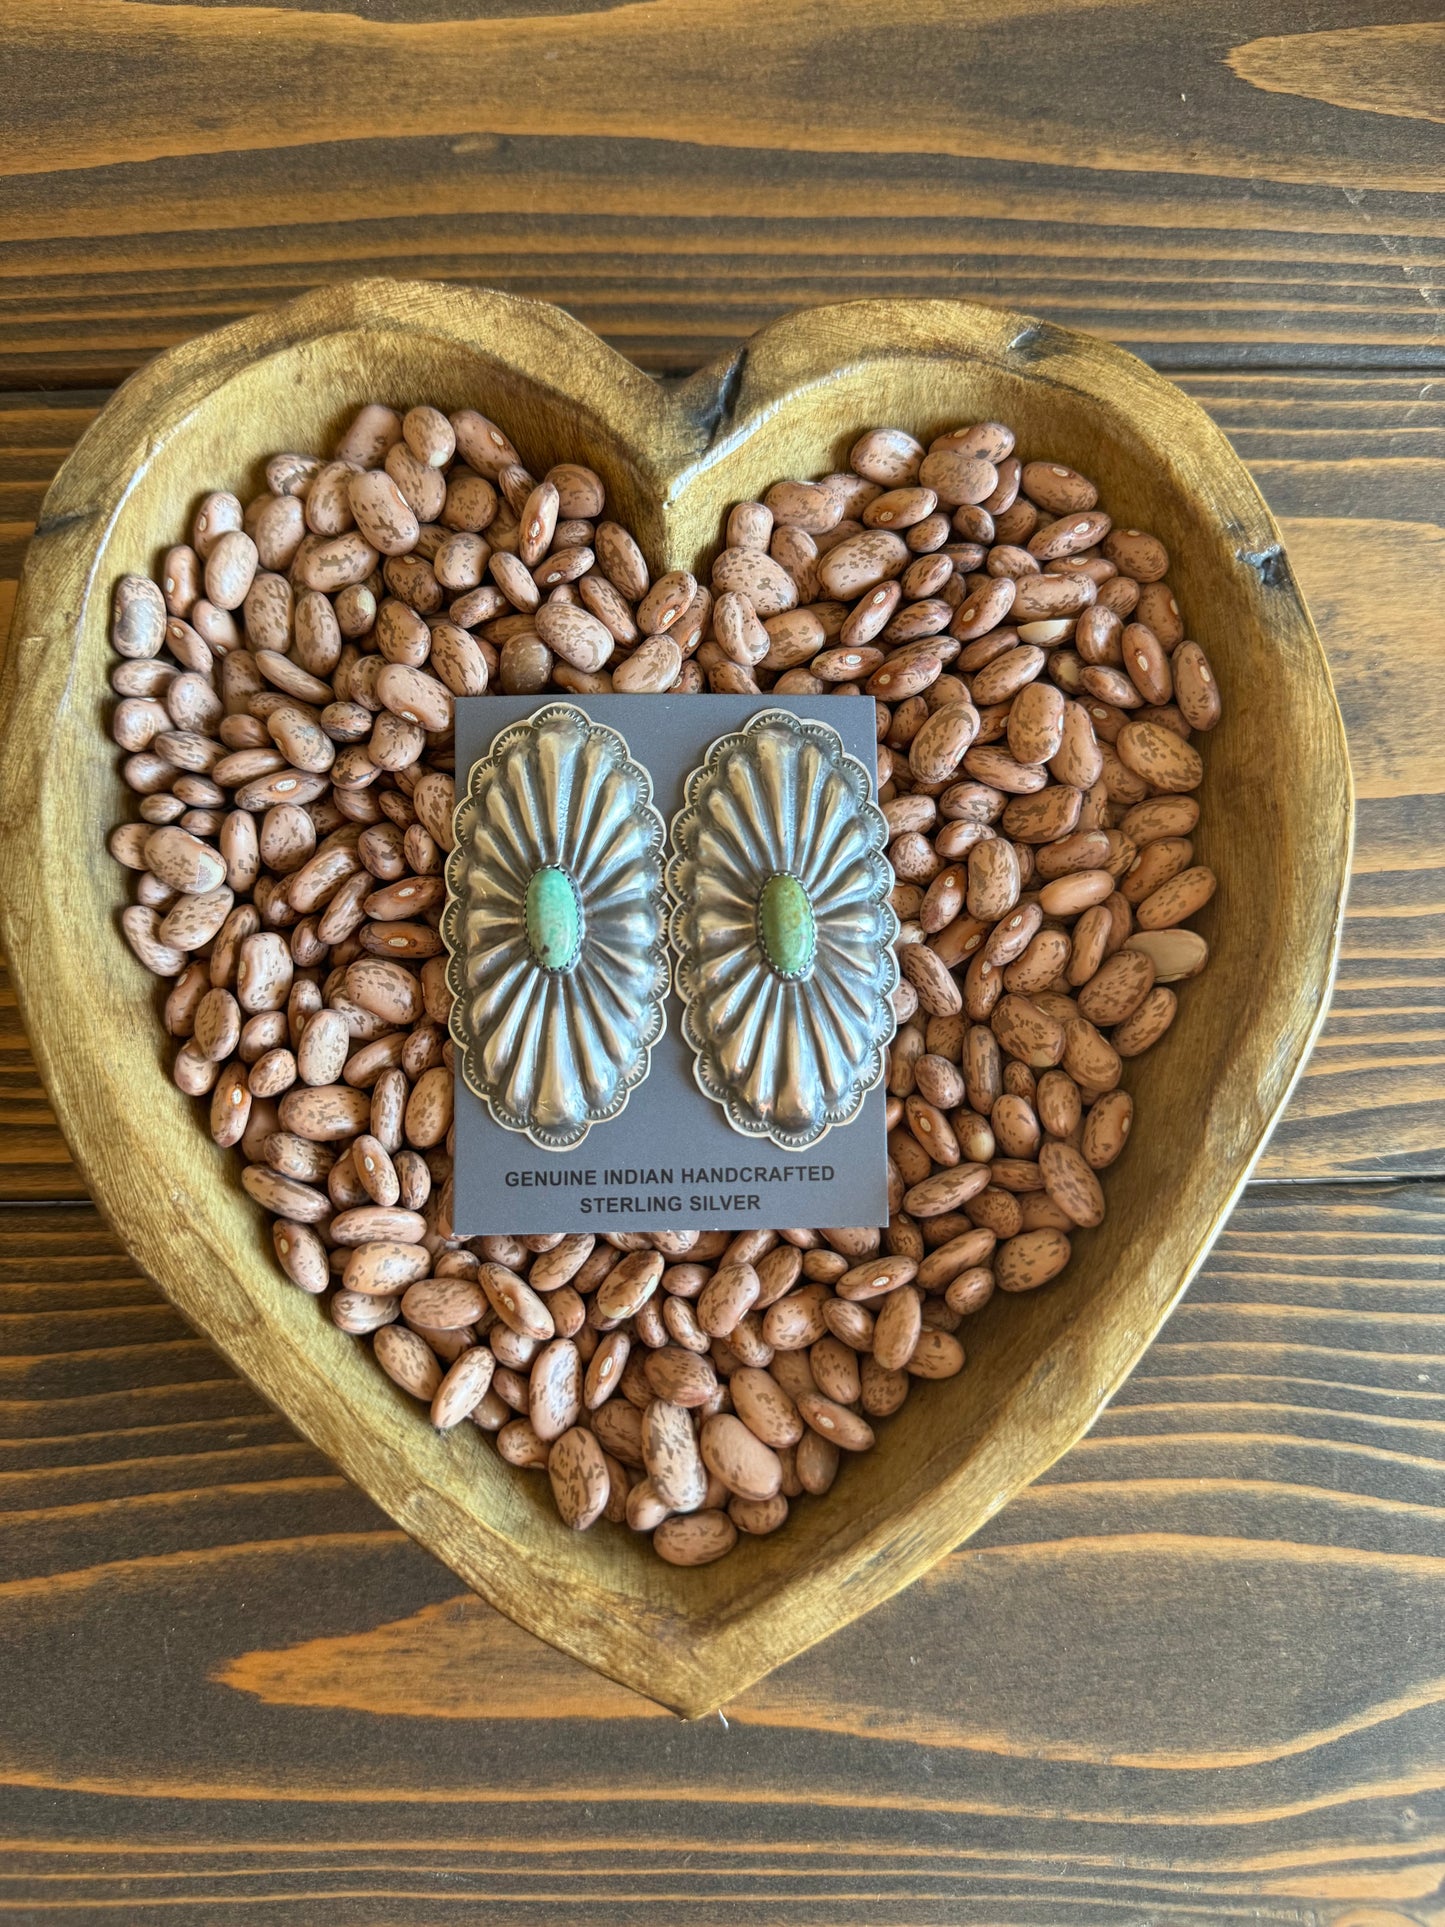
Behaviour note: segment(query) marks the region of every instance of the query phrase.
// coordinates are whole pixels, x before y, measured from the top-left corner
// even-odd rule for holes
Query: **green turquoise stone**
[[[791,978],[805,976],[812,968],[816,946],[816,929],[813,909],[806,890],[798,879],[788,874],[776,874],[766,881],[758,903],[758,928],[761,945],[770,965],[780,975]]]
[[[575,963],[581,949],[584,927],[584,913],[575,881],[565,869],[548,865],[535,871],[528,882],[525,900],[525,925],[528,944],[538,964],[549,971],[564,971]]]

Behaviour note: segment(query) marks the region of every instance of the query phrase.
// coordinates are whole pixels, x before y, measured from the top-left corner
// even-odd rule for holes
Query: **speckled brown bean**
[[[547,1471],[557,1509],[564,1523],[575,1531],[587,1530],[603,1513],[608,1503],[610,1480],[605,1455],[594,1434],[586,1428],[575,1425],[556,1438],[548,1457]]]
[[[731,1551],[737,1540],[737,1529],[725,1511],[705,1510],[682,1516],[668,1517],[653,1532],[653,1548],[666,1562],[681,1566],[697,1566],[711,1563]]]
[[[872,1428],[856,1413],[815,1392],[804,1392],[797,1401],[800,1414],[808,1426],[836,1447],[853,1452],[867,1451],[875,1442],[875,1435]]]
[[[422,1150],[433,1148],[444,1140],[451,1127],[453,1115],[453,1081],[450,1066],[438,1064],[422,1073],[413,1088],[405,1110],[404,1132],[409,1145]]]
[[[1081,1017],[1065,1022],[1063,1067],[1081,1088],[1102,1092],[1118,1084],[1122,1069],[1119,1054],[1093,1023]]]
[[[373,1339],[374,1352],[384,1371],[403,1391],[430,1404],[439,1389],[443,1375],[439,1361],[422,1339],[402,1325],[388,1325],[377,1331]]]
[[[959,700],[943,705],[933,712],[914,737],[909,747],[908,759],[911,772],[921,782],[932,784],[944,782],[952,777],[978,733],[980,716],[971,702]]]
[[[782,1468],[776,1454],[754,1434],[740,1418],[732,1414],[719,1414],[704,1420],[698,1441],[705,1466],[737,1497],[754,1500],[767,1500],[776,1495],[781,1486]]]
[[[851,1303],[865,1303],[885,1297],[908,1283],[916,1276],[919,1261],[905,1253],[896,1253],[871,1258],[851,1267],[839,1278],[834,1281],[834,1288],[840,1298]],[[931,1161],[924,1159],[925,1171]]]
[[[1166,986],[1156,986],[1142,1001],[1133,1013],[1113,1031],[1111,1039],[1114,1049],[1122,1059],[1140,1055],[1155,1044],[1173,1022],[1178,1006],[1176,994]]]
[[[902,430],[883,428],[868,431],[854,443],[849,456],[849,464],[858,475],[881,488],[892,488],[907,485],[915,479],[925,452],[922,445]]]
[[[710,1360],[676,1344],[666,1344],[660,1349],[648,1351],[643,1362],[644,1373],[652,1393],[660,1399],[691,1409],[704,1405],[714,1396],[718,1387],[718,1376]],[[657,1307],[655,1298],[648,1301],[649,1309]]]
[[[950,1310],[960,1316],[967,1316],[981,1309],[992,1297],[995,1287],[995,1275],[989,1266],[972,1266],[958,1273],[945,1290],[945,1300]]]
[[[549,1340],[555,1333],[554,1321],[543,1299],[514,1272],[499,1263],[487,1262],[480,1267],[478,1281],[499,1319],[514,1333],[541,1341]]]
[[[417,515],[393,477],[384,470],[373,470],[352,476],[348,484],[349,501],[357,527],[371,546],[384,556],[402,555],[417,547],[419,528]]]
[[[625,1522],[633,1532],[650,1533],[670,1516],[671,1510],[650,1477],[643,1477],[632,1484],[627,1493],[624,1511]]]
[[[885,529],[868,529],[839,542],[819,558],[816,569],[819,588],[824,595],[849,603],[880,583],[898,577],[913,558],[903,538]]]
[[[548,601],[536,613],[537,634],[553,654],[579,671],[588,672],[600,670],[613,654],[615,646],[614,638],[604,623],[585,608],[559,601]]]
[[[278,1262],[290,1280],[309,1294],[316,1295],[326,1290],[331,1281],[326,1247],[319,1235],[305,1224],[284,1219],[275,1220],[272,1227],[273,1246]]]
[[[539,1439],[529,1421],[517,1419],[504,1424],[497,1435],[497,1451],[506,1462],[518,1468],[545,1470],[550,1456],[550,1445]]]
[[[935,1217],[961,1208],[986,1187],[989,1181],[989,1166],[977,1163],[962,1163],[955,1167],[935,1172],[908,1190],[904,1199],[904,1209],[910,1216],[921,1219]]]
[[[820,1433],[805,1427],[793,1453],[793,1468],[801,1491],[818,1496],[829,1490],[837,1474],[841,1460],[840,1450]]]
[[[438,1430],[448,1430],[470,1416],[485,1396],[491,1384],[496,1365],[495,1357],[485,1345],[469,1346],[448,1369],[432,1400],[431,1421]]]
[[[906,1367],[917,1346],[922,1328],[922,1294],[911,1285],[905,1285],[887,1297],[880,1306],[874,1328],[873,1356],[887,1369],[900,1370]]]
[[[1143,779],[1156,791],[1187,792],[1198,788],[1203,776],[1203,763],[1197,751],[1172,731],[1147,721],[1125,723],[1116,740],[1115,751],[1125,767]]]
[[[165,640],[168,611],[160,589],[147,578],[129,575],[120,578],[115,584],[110,639],[117,653],[130,661],[157,657]]]
[[[1167,704],[1173,697],[1173,680],[1168,652],[1147,625],[1136,621],[1124,628],[1122,640],[1122,666],[1146,704],[1157,705]]]
[[[554,1440],[576,1423],[582,1409],[583,1369],[577,1346],[568,1338],[557,1338],[545,1346],[534,1359],[529,1380],[528,1415],[535,1431],[545,1441]]]
[[[1219,723],[1222,707],[1218,686],[1208,659],[1198,643],[1184,640],[1175,651],[1171,661],[1174,686],[1174,698],[1185,721],[1191,728],[1208,731]]]
[[[1038,1117],[1045,1131],[1055,1137],[1068,1138],[1078,1129],[1082,1113],[1082,1105],[1079,1088],[1067,1073],[1059,1069],[1051,1069],[1041,1074],[1036,1085],[1035,1101]]]
[[[767,1369],[744,1367],[732,1375],[729,1385],[735,1409],[744,1423],[762,1442],[775,1450],[796,1444],[803,1434],[803,1423],[793,1401]]]
[[[473,1283],[463,1278],[433,1278],[419,1281],[409,1287],[402,1297],[402,1313],[410,1325],[431,1328],[439,1333],[469,1329],[484,1312],[483,1296]]]
[[[1121,879],[1120,892],[1131,905],[1137,905],[1163,885],[1192,865],[1194,852],[1192,841],[1186,837],[1163,837],[1150,842],[1139,851]]]
[[[935,950],[925,944],[902,944],[898,953],[900,969],[903,977],[915,990],[920,1008],[931,1015],[946,1015],[959,1011],[962,1006],[962,994],[955,977]]]
[[[918,1287],[926,1293],[942,1289],[949,1280],[968,1268],[986,1263],[991,1257],[996,1241],[994,1234],[985,1228],[972,1228],[959,1233],[933,1249],[921,1262],[917,1276]]]
[[[1092,482],[1068,466],[1042,461],[1029,461],[1023,465],[1020,480],[1023,491],[1031,500],[1055,517],[1093,509],[1098,499],[1098,490]]]
[[[1105,538],[1102,544],[1103,555],[1125,575],[1140,583],[1154,582],[1166,575],[1169,568],[1169,553],[1157,538],[1141,530],[1115,528]]]
[[[1048,1195],[1073,1223],[1082,1227],[1092,1227],[1102,1222],[1105,1214],[1105,1204],[1103,1192],[1091,1166],[1076,1149],[1061,1140],[1049,1139],[1039,1149],[1038,1164]]]
[[[990,1018],[991,1027],[1002,1049],[1009,1055],[1037,1070],[1047,1069],[1061,1062],[1064,1050],[1064,1027],[1033,1001],[1010,993],[999,1001]]]
[[[677,643],[670,635],[655,635],[639,645],[626,660],[615,665],[612,672],[613,689],[618,694],[637,695],[659,693],[672,687],[682,667],[682,655]]]
[[[826,1287],[810,1284],[784,1296],[766,1310],[763,1320],[763,1337],[779,1353],[804,1350],[825,1334],[827,1328],[822,1308],[828,1294]]]
[[[1018,580],[1012,611],[1014,621],[1021,625],[1043,620],[1073,617],[1095,601],[1097,591],[1091,579],[1082,575],[1059,575],[1048,573],[1023,577]]]
[[[328,1309],[333,1324],[350,1335],[359,1336],[369,1335],[382,1327],[396,1322],[400,1316],[399,1298],[392,1296],[370,1296],[342,1289],[335,1292],[329,1300]]]
[[[1133,1114],[1133,1100],[1126,1091],[1115,1090],[1100,1097],[1090,1109],[1084,1122],[1080,1147],[1085,1161],[1093,1170],[1100,1170],[1113,1163],[1125,1147],[1132,1124]]]
[[[297,1073],[303,1083],[310,1086],[331,1085],[339,1080],[351,1050],[350,1034],[344,1016],[336,1009],[317,1010],[307,1021],[296,1050]]]
[[[173,890],[198,895],[213,891],[225,881],[226,869],[224,861],[211,846],[179,826],[164,826],[152,831],[145,837],[142,852],[145,867],[161,882]]]
[[[326,1086],[297,1087],[287,1090],[281,1100],[280,1113],[282,1128],[315,1143],[332,1143],[353,1138],[365,1129],[370,1120],[371,1102],[369,1093],[339,1084]]]
[[[927,1327],[922,1331],[906,1366],[907,1374],[912,1377],[934,1380],[955,1377],[964,1367],[966,1360],[964,1348],[952,1334],[936,1327]]]
[[[998,1246],[994,1259],[994,1274],[999,1288],[1007,1292],[1020,1292],[1037,1288],[1058,1275],[1068,1263],[1071,1253],[1070,1239],[1060,1230],[1044,1229],[1024,1233],[1006,1240]]]
[[[712,567],[711,586],[715,597],[730,593],[746,597],[757,617],[764,620],[795,608],[800,600],[796,583],[785,569],[769,555],[752,549],[725,549],[717,558]]]
[[[693,1512],[703,1504],[707,1490],[707,1470],[702,1458],[689,1411],[664,1400],[651,1400],[641,1418],[641,1451],[646,1468],[662,1500],[676,1512]]]
[[[759,620],[756,612],[747,596],[732,591],[719,596],[714,606],[712,619],[713,637],[730,660],[751,668],[768,655],[772,640],[770,633]]]
[[[1006,915],[1017,900],[1021,885],[1020,869],[1017,854],[1012,843],[1001,837],[994,837],[976,844],[968,854],[968,885],[966,901],[969,914],[981,921],[991,923]]]
[[[648,1249],[629,1252],[609,1272],[597,1289],[594,1298],[594,1322],[601,1328],[634,1316],[653,1294],[662,1275],[665,1261],[661,1253]]]
[[[778,1530],[786,1521],[790,1510],[787,1497],[781,1491],[769,1500],[758,1501],[733,1497],[728,1501],[727,1514],[740,1531],[751,1536],[764,1536]],[[794,1480],[794,1493],[800,1489]]]
[[[998,473],[993,463],[980,455],[968,454],[955,447],[935,443],[919,465],[918,485],[935,492],[939,502],[949,509],[982,503],[998,486]]]
[[[619,1387],[631,1350],[632,1340],[627,1330],[620,1328],[602,1335],[584,1374],[583,1402],[585,1409],[591,1412],[598,1411]]]
[[[1068,919],[1079,916],[1086,910],[1105,901],[1113,892],[1114,880],[1107,870],[1082,870],[1069,873],[1046,884],[1039,892],[1039,907],[1046,916]]]
[[[1106,960],[1095,975],[1079,990],[1077,1001],[1080,1014],[1094,1024],[1106,1028],[1124,1020],[1140,1005],[1152,987],[1155,979],[1155,970],[1151,958],[1138,951],[1125,948]]]
[[[725,1337],[760,1297],[761,1284],[754,1266],[747,1264],[732,1264],[720,1268],[696,1300],[696,1316],[703,1330],[715,1337]]]
[[[1177,874],[1138,904],[1135,914],[1140,929],[1146,931],[1164,930],[1181,923],[1204,907],[1215,894],[1216,879],[1213,871],[1206,866],[1195,866]]]

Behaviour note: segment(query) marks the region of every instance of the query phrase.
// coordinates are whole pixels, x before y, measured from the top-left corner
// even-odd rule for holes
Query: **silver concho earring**
[[[686,784],[685,807],[674,821],[667,885],[675,906],[670,919],[676,989],[685,1006],[684,1037],[695,1054],[695,1077],[704,1093],[722,1107],[733,1130],[800,1152],[857,1114],[867,1093],[880,1082],[896,1020],[891,998],[898,981],[887,824],[874,801],[869,773],[828,725],[772,709],[714,743]]]
[[[474,765],[455,814],[456,847],[447,863],[449,898],[441,929],[450,953],[447,980],[453,999],[451,1029],[466,1084],[487,1103],[494,1121],[548,1151],[567,1151],[581,1142],[592,1125],[617,1116],[648,1071],[650,1051],[664,1031],[668,975],[662,820],[653,805],[650,777],[632,758],[622,737],[566,703],[556,703],[496,735],[489,755]]]

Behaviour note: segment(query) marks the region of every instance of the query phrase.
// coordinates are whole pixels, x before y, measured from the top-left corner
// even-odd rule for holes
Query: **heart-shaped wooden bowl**
[[[50,488],[24,571],[5,678],[0,793],[5,939],[54,1107],[99,1205],[164,1292],[279,1409],[412,1534],[501,1610],[568,1653],[683,1713],[696,1716],[909,1583],[976,1529],[1086,1430],[1188,1283],[1250,1170],[1299,1070],[1323,1013],[1335,959],[1351,841],[1351,790],[1343,736],[1324,657],[1262,501],[1220,431],[1176,389],[1118,348],[1009,313],[949,302],[866,302],[784,318],[678,388],[663,389],[554,307],[446,286],[367,282],[316,293],[168,352],[127,382],[101,414]],[[994,1302],[969,1323],[969,1365],[959,1380],[922,1386],[825,1498],[800,1505],[785,1530],[701,1571],[669,1568],[617,1527],[574,1536],[556,1518],[544,1480],[512,1469],[470,1427],[445,1437],[274,1267],[261,1219],[191,1103],[171,1085],[154,987],[117,932],[126,883],[104,840],[127,810],[107,732],[109,590],[122,571],[150,572],[206,488],[257,489],[267,453],[326,447],[354,407],[367,399],[479,406],[503,423],[536,473],[560,458],[592,463],[655,566],[702,568],[717,545],[726,508],[778,479],[833,470],[863,427],[895,423],[927,438],[944,426],[995,416],[1015,426],[1021,449],[1067,460],[1095,478],[1113,515],[1157,530],[1174,557],[1171,579],[1221,682],[1226,720],[1208,743],[1199,848],[1222,882],[1202,922],[1214,955],[1162,1047],[1129,1068],[1142,1128],[1107,1180],[1109,1214],[1053,1288]]]

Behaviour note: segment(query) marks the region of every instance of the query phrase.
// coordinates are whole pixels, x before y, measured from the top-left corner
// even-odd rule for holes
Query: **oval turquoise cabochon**
[[[782,977],[797,978],[805,976],[812,967],[816,949],[816,925],[811,901],[804,885],[795,877],[785,872],[770,877],[764,885],[758,905],[758,926],[760,942],[770,964]]]
[[[548,865],[535,870],[528,883],[525,898],[525,924],[528,943],[537,962],[548,971],[565,970],[575,962],[580,952],[584,933],[584,912],[576,883],[568,871],[560,866]]]

